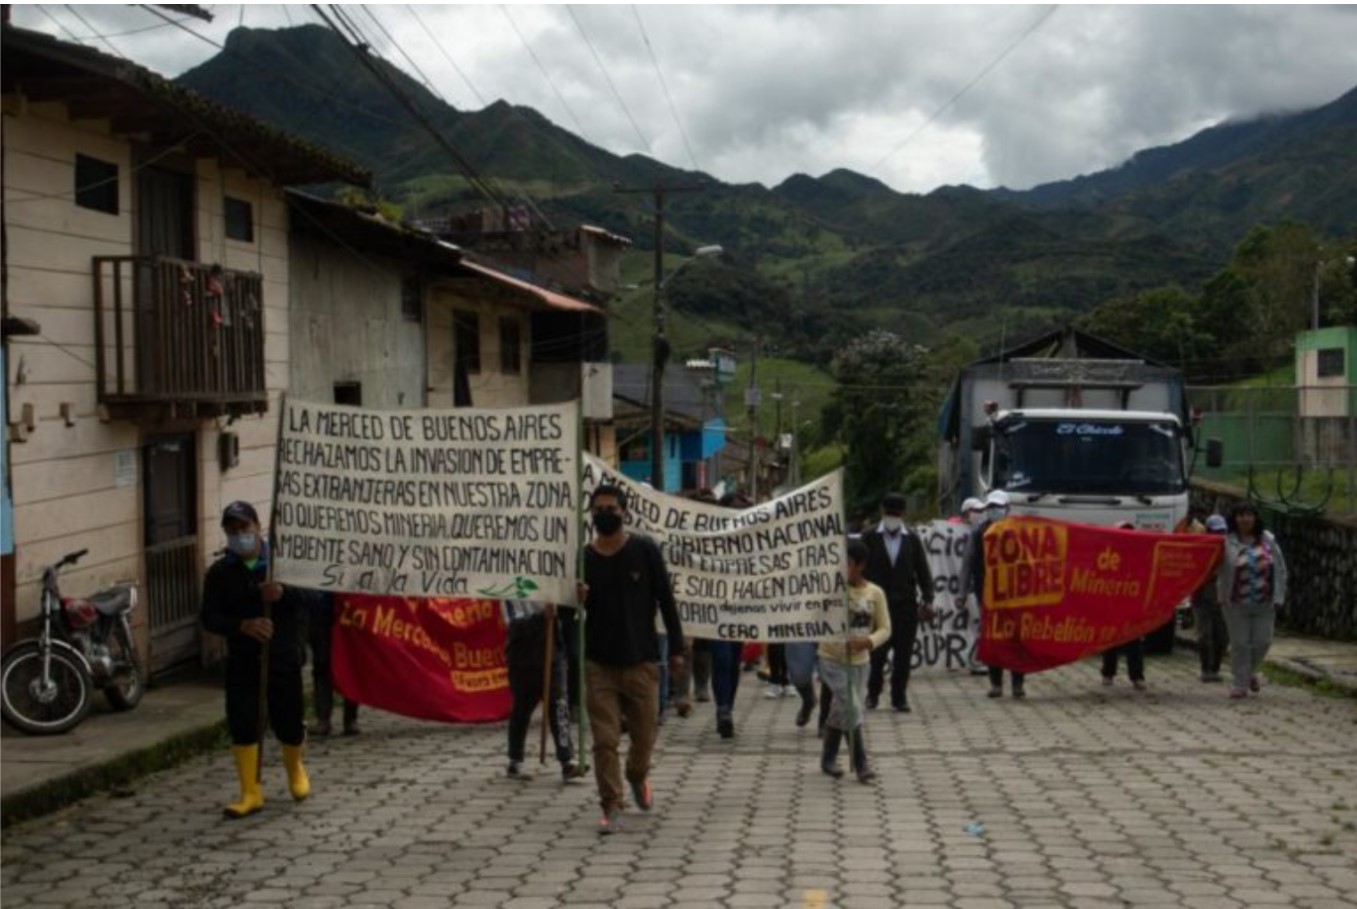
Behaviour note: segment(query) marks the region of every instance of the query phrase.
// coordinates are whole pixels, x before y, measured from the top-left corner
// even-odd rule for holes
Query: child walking
[[[891,628],[886,596],[881,588],[865,579],[864,571],[868,556],[867,546],[859,540],[854,539],[847,542],[848,625],[845,640],[822,641],[819,647],[820,674],[831,694],[823,745],[821,770],[836,779],[844,775],[837,762],[840,744],[846,735],[851,739],[851,765],[860,783],[869,783],[876,775],[869,766],[863,736],[863,720],[871,651],[890,640]]]

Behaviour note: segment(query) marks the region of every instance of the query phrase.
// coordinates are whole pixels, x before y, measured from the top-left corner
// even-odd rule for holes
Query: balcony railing
[[[181,416],[260,412],[267,408],[264,362],[264,319],[262,279],[259,274],[234,271],[172,257],[94,257],[97,381],[99,402],[111,408],[134,412],[155,408]]]

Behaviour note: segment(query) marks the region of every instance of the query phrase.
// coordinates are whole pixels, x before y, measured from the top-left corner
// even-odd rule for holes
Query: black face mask
[[[594,512],[592,519],[594,528],[602,535],[611,535],[621,528],[623,524],[623,519],[620,513],[609,511]]]

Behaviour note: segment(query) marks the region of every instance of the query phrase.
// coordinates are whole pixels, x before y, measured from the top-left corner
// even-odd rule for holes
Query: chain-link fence
[[[1194,386],[1187,389],[1190,406],[1201,415],[1197,439],[1219,439],[1223,445],[1224,463],[1219,469],[1205,466],[1204,445],[1199,449],[1194,475],[1241,487],[1279,507],[1342,514],[1357,513],[1357,385],[1337,385],[1277,387]]]

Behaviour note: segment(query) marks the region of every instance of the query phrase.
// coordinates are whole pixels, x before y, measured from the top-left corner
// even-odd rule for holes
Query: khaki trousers
[[[601,665],[590,661],[586,666],[587,706],[593,737],[594,766],[601,806],[604,812],[621,808],[624,803],[623,777],[619,756],[622,720],[626,722],[630,746],[627,758],[626,781],[638,784],[647,778],[658,727],[659,666],[652,662],[623,667]]]

